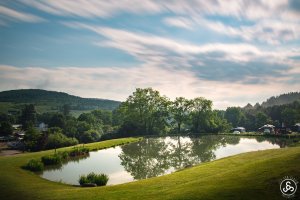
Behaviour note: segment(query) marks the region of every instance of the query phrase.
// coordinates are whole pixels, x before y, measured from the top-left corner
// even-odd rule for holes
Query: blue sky
[[[0,90],[27,88],[36,88],[61,91],[80,96],[112,99],[124,101],[137,87],[152,87],[172,99],[180,95],[189,98],[200,96],[213,100],[215,108],[223,109],[229,106],[260,102],[271,96],[292,91],[300,91],[300,3],[296,0],[234,0],[229,2],[225,0],[164,0],[121,0],[115,1],[87,0],[2,0],[0,6]]]

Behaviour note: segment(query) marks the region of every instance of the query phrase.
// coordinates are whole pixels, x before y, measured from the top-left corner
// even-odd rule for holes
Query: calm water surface
[[[54,181],[60,181],[69,184],[78,185],[78,180],[80,175],[85,175],[91,172],[102,173],[109,175],[108,185],[112,185],[124,183],[147,178],[159,176],[170,173],[189,166],[245,152],[285,147],[285,140],[280,138],[267,138],[259,137],[245,138],[237,136],[226,136],[210,135],[212,136],[190,137],[169,137],[149,138],[138,142],[94,152],[90,152],[89,156],[79,158],[70,161],[59,166],[48,168],[42,172],[41,177]]]

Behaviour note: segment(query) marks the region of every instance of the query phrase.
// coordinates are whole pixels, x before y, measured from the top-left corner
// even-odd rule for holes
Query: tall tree
[[[22,113],[20,117],[20,120],[22,124],[24,129],[26,130],[30,127],[33,127],[36,122],[36,113],[35,106],[32,104],[28,104],[30,105],[25,105],[23,109],[22,108]]]
[[[158,134],[164,131],[167,124],[168,112],[168,108],[170,101],[165,97],[160,95],[158,91],[153,90],[152,88],[148,88],[144,89],[137,88],[135,92],[130,96],[128,98],[125,102],[120,105],[119,110],[123,117],[124,122],[123,127],[130,127],[136,130],[128,130],[130,131],[134,131],[139,134]]]
[[[209,112],[213,111],[212,110],[212,101],[210,100],[208,100],[202,97],[198,97],[194,99],[193,98],[191,106],[192,110],[191,114],[192,116],[193,129],[192,127],[193,132],[199,133],[201,132],[205,132],[205,128],[207,121],[208,119],[209,121]]]
[[[13,128],[10,122],[4,121],[3,120],[0,124],[0,135],[6,136],[12,134],[13,132]]]
[[[258,128],[268,123],[269,122],[269,118],[268,117],[265,113],[261,112],[258,112],[256,115],[256,119],[255,117],[256,123],[256,128]]]
[[[177,125],[177,133],[180,133],[181,131],[182,126],[188,119],[191,111],[191,107],[192,103],[191,101],[183,97],[177,97],[174,102],[171,103],[170,109],[172,117]]]
[[[226,110],[225,115],[225,119],[226,117],[227,121],[231,123],[233,127],[240,126],[244,118],[244,115],[241,109],[242,108],[236,107],[228,107]]]

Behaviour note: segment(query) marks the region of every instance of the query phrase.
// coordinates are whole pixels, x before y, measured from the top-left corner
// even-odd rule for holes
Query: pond
[[[108,174],[109,178],[108,185],[114,185],[168,174],[181,169],[198,164],[245,152],[268,149],[281,148],[286,146],[286,139],[282,138],[247,137],[233,136],[207,135],[198,137],[183,137],[179,136],[171,137],[167,137],[147,138],[138,142],[94,152],[90,152],[88,157],[80,157],[69,161],[60,166],[47,168],[42,172],[41,177],[53,181],[61,182],[74,185],[79,185],[78,180],[80,175],[85,175],[91,172]]]

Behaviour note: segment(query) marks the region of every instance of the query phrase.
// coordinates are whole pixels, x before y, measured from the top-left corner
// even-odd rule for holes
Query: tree
[[[31,127],[29,127],[25,134],[24,139],[25,148],[31,151],[36,151],[41,149],[42,147],[40,142],[42,138],[42,136],[35,128]]]
[[[64,116],[68,116],[70,114],[71,108],[69,104],[65,104],[64,106],[63,104],[62,112],[63,110],[63,114]]]
[[[192,126],[192,131],[196,133],[204,132],[206,131],[205,129],[207,126],[207,120],[209,120],[209,112],[213,111],[212,110],[212,101],[210,100],[208,100],[202,97],[198,97],[192,100],[191,108],[192,110],[191,112],[192,120],[193,128]]]
[[[103,121],[101,122],[105,125],[112,125],[112,112],[107,110],[95,110],[91,112],[97,119],[99,121]]]
[[[183,97],[177,97],[174,102],[171,103],[170,109],[172,117],[175,121],[177,125],[177,133],[180,133],[181,131],[182,124],[184,124],[189,118],[189,114],[190,116],[192,102],[188,100]]]
[[[7,136],[13,133],[13,128],[11,124],[12,123],[6,122],[8,121],[4,121],[0,123],[0,135],[5,136]]]
[[[35,108],[33,104],[28,104],[30,105],[25,105],[23,109],[22,108],[22,113],[20,117],[20,120],[22,124],[24,129],[26,130],[29,129],[29,128],[34,126],[36,122],[36,112]]]
[[[88,143],[98,141],[100,140],[100,136],[101,136],[99,132],[96,130],[87,130],[89,131],[85,131],[82,135],[81,133],[80,140],[80,141],[84,143]]]
[[[265,113],[261,112],[258,112],[256,115],[256,128],[258,128],[268,123],[269,122],[269,118],[268,117]]]
[[[46,141],[46,146],[45,144],[46,149],[60,148],[61,147],[70,146],[78,144],[78,140],[74,138],[69,138],[62,134],[63,133],[59,131],[55,131],[56,132],[52,132],[48,137]],[[55,130],[51,130],[53,131]]]
[[[228,107],[226,110],[225,115],[225,119],[226,117],[227,121],[231,123],[233,127],[235,127],[240,126],[242,121],[243,121],[245,117],[241,109],[242,108],[236,107]]]
[[[53,114],[51,118],[49,123],[49,127],[58,127],[62,129],[66,128],[65,127],[65,116],[60,113],[56,113],[54,114]]]
[[[300,115],[297,111],[296,109],[289,108],[285,108],[282,112],[282,114],[281,112],[283,122],[287,125],[285,126],[291,126],[298,122],[299,119],[300,121]]]
[[[120,105],[119,110],[122,116],[123,122],[122,127],[129,127],[128,124],[130,124],[130,127],[135,128],[132,130],[126,130],[132,133],[148,135],[149,134],[159,134],[165,132],[166,130],[168,114],[168,107],[170,102],[165,96],[161,96],[158,91],[153,90],[152,88],[148,88],[144,89],[137,88],[135,92],[127,98],[125,102]]]
[[[94,129],[98,131],[101,131],[102,129],[102,123],[101,119],[94,117],[96,116],[92,113],[83,113],[78,117],[78,121],[82,122],[86,122],[91,128],[89,129]]]

